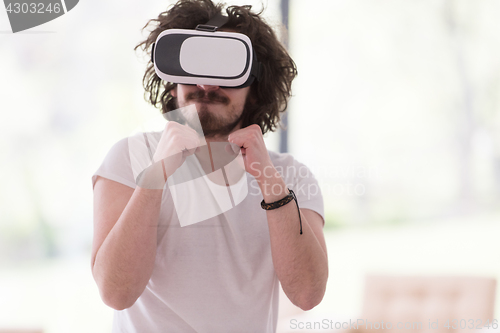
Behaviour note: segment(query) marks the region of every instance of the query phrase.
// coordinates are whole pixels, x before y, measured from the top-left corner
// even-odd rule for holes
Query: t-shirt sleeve
[[[132,170],[129,149],[128,138],[124,138],[113,145],[109,152],[108,152],[101,165],[93,175],[92,178],[92,187],[94,187],[98,175],[99,176],[118,182],[135,189],[136,185]]]
[[[309,168],[302,163],[296,160],[289,154],[280,154],[276,161],[275,166],[284,179],[288,187],[293,190],[297,198],[298,204],[301,209],[309,209],[315,211],[323,218],[323,222],[325,221],[323,196],[318,182]]]

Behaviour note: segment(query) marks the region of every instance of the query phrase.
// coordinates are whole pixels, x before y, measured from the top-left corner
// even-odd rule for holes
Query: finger
[[[198,150],[199,152],[200,148],[200,141],[198,137],[189,137],[184,139],[184,147],[182,150],[182,151],[184,154],[184,156],[188,156],[193,154]]]
[[[200,136],[198,132],[194,129],[186,125],[180,124],[176,122],[169,122],[167,124],[170,126],[166,127],[167,129],[173,131],[179,131],[180,133],[184,133],[189,135]]]
[[[184,149],[182,152],[183,156],[186,157],[192,155],[196,152],[197,148],[192,148],[194,149]]]
[[[188,151],[188,154],[191,155],[197,152],[201,151],[201,147],[204,143],[202,141],[202,137],[200,137],[195,131],[194,133],[190,133],[188,138],[186,138],[186,143],[185,147]]]
[[[181,146],[181,150],[185,148],[188,149],[197,148],[195,147],[200,146],[201,141],[201,137],[195,132],[194,132],[182,130],[181,131],[177,133],[176,132],[174,136],[177,143],[177,144]]]
[[[241,135],[231,135],[228,137],[228,141],[233,144],[233,150],[235,150],[234,148],[235,144],[237,147],[245,147],[246,137]]]
[[[236,155],[239,154],[240,150],[240,147],[235,144],[231,143],[228,143],[225,147],[226,152]]]

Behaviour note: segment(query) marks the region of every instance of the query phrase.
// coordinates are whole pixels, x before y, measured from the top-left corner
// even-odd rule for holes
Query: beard
[[[245,112],[238,112],[233,107],[228,114],[223,116],[209,110],[209,106],[210,104],[214,105],[219,104],[227,106],[231,103],[228,98],[219,94],[215,91],[210,91],[198,90],[186,95],[186,103],[199,101],[200,105],[197,109],[198,115],[204,136],[206,137],[225,136],[229,135],[240,122]],[[196,129],[196,125],[187,119],[187,124]]]
[[[206,137],[223,136],[229,135],[236,126],[239,124],[243,114],[239,115],[232,113],[230,118],[223,117],[219,115],[214,114],[208,110],[208,106],[206,104],[202,104],[198,111],[198,113],[204,136]]]

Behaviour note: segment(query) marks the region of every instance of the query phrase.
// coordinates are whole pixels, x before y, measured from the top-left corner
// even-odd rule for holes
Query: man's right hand
[[[164,160],[167,176],[172,175],[184,162],[187,156],[194,154],[196,150],[200,145],[200,138],[197,132],[193,129],[185,125],[183,125],[173,121],[168,121],[163,131],[155,153],[153,159],[155,163]]]
[[[146,189],[162,189],[166,181],[184,162],[187,156],[194,154],[200,147],[201,139],[197,132],[191,128],[173,121],[168,121],[163,131],[153,158],[154,163],[142,171],[137,178],[136,182],[139,187]]]

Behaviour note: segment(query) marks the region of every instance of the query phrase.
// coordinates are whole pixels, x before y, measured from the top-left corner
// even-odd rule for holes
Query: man
[[[94,237],[92,253],[92,271],[103,301],[116,310],[112,332],[276,332],[279,283],[290,300],[305,311],[319,304],[324,294],[328,275],[327,252],[322,230],[324,224],[323,205],[317,182],[306,167],[287,154],[280,154],[266,150],[263,138],[265,131],[275,130],[290,94],[291,83],[296,74],[295,65],[268,25],[248,6],[231,6],[226,9],[227,22],[218,30],[243,33],[249,37],[261,66],[259,77],[248,86],[233,88],[203,84],[181,84],[161,81],[151,62],[143,79],[149,101],[168,116],[178,108],[194,106],[200,121],[207,145],[202,144],[203,138],[188,124],[169,121],[162,132],[149,135],[157,140],[151,163],[138,178],[131,169],[136,157],[129,138],[119,141],[111,150],[93,178],[94,194]],[[203,164],[207,159],[203,148],[221,142],[240,148],[249,188],[255,189],[230,209],[194,224],[182,226],[176,200],[188,203],[191,213],[199,205],[190,201],[191,196],[175,197],[171,184],[165,185],[189,163]],[[214,5],[211,0],[181,0],[149,23],[156,24],[147,40],[137,46],[149,51],[161,32],[170,29],[192,29],[222,14],[222,5]]]

